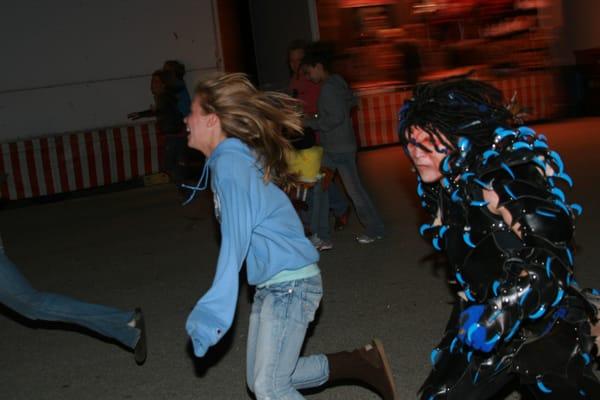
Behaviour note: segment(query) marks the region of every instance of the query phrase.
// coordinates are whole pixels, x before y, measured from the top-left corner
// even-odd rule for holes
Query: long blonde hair
[[[281,93],[260,91],[254,87],[245,74],[239,73],[233,73],[206,80],[199,83],[196,88],[195,95],[199,98],[202,109],[208,113],[214,113],[219,117],[222,129],[227,137],[234,137],[239,139],[255,151],[259,162],[263,168],[265,182],[272,181],[279,186],[286,187],[294,181],[294,175],[290,174],[286,158],[286,152],[292,149],[289,139],[302,134],[300,103],[289,96]]]

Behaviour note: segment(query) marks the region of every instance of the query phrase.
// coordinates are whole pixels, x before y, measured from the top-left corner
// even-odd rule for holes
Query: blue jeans
[[[58,321],[80,325],[113,339],[130,348],[134,348],[140,336],[139,330],[128,325],[135,313],[131,311],[123,311],[105,306],[87,303],[58,294],[42,292],[35,290],[0,248],[0,302],[14,311],[32,320]]]
[[[256,289],[250,319],[247,347],[247,383],[249,388],[256,396],[257,400],[288,400],[305,399],[297,390],[319,386],[327,381],[329,374],[329,365],[326,356],[322,354],[303,357],[299,357],[308,326],[313,320],[322,296],[321,275],[308,278],[280,283]]]
[[[345,194],[340,186],[340,183],[334,178],[330,185],[328,189],[329,197],[329,206],[333,213],[335,217],[339,217],[347,211],[349,204]]]
[[[324,153],[322,164],[325,166],[338,171],[339,175],[356,210],[358,218],[365,228],[365,233],[369,236],[384,236],[384,224],[370,198],[363,186],[357,169],[355,152],[341,153]],[[319,218],[319,226],[318,233],[320,238],[327,240],[330,238],[328,218],[329,206],[329,193],[321,191],[315,190],[314,206],[316,210],[314,212],[315,218]]]
[[[310,201],[308,214],[310,227],[312,233],[317,235],[320,239],[328,241],[331,240],[331,234],[329,222],[329,209],[333,210],[334,216],[338,217],[345,213],[349,205],[345,195],[340,187],[334,181],[330,185],[325,194],[319,181],[310,191],[309,196]]]
[[[329,196],[328,191],[324,192],[320,181],[311,189],[312,193],[312,206],[310,216],[310,224],[311,232],[317,235],[320,239],[328,241],[331,240],[331,233],[329,223]]]

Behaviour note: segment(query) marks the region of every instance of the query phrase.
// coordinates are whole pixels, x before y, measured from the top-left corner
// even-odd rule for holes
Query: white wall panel
[[[177,59],[185,63],[189,71],[186,77],[190,89],[198,77],[217,70],[219,62],[218,48],[213,15],[216,11],[211,0],[22,0],[3,4],[0,13],[0,142],[19,138],[106,126],[125,123],[128,112],[146,108],[153,101],[149,89],[150,74],[167,59]]]

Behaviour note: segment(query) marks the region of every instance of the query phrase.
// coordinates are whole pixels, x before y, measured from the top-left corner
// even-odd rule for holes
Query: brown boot
[[[384,400],[397,400],[395,385],[391,368],[382,344],[380,340],[374,339],[372,343],[350,352],[346,351],[332,354],[326,354],[329,364],[329,383],[341,380],[350,380],[359,381],[368,385],[381,395]]]

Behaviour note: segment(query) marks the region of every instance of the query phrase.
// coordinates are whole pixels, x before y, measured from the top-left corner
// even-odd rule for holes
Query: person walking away
[[[321,144],[324,150],[323,164],[333,170],[338,172],[358,215],[360,222],[365,226],[365,233],[357,236],[356,240],[362,244],[369,244],[384,237],[384,225],[372,201],[364,188],[358,173],[356,162],[356,141],[349,110],[355,105],[355,99],[345,80],[339,75],[331,72],[332,52],[325,43],[316,43],[309,47],[303,59],[303,63],[306,67],[309,78],[316,83],[321,83],[321,90],[318,101],[318,114],[304,118],[304,125],[320,131]],[[320,219],[323,226],[328,224],[329,196],[325,190],[318,200],[319,206]]]

